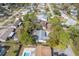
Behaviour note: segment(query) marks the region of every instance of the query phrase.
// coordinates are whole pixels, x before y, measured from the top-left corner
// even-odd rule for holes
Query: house
[[[33,33],[33,35],[36,35],[38,37],[36,41],[37,42],[42,42],[46,43],[46,40],[49,39],[48,34],[46,31],[42,30],[35,30]]]
[[[0,17],[9,16],[11,15],[11,12],[3,7],[0,7]]]
[[[8,38],[12,38],[15,34],[15,32],[14,32],[17,27],[21,25],[22,22],[21,22],[19,18],[15,18],[17,19],[15,20],[14,24],[1,27],[0,30],[0,40],[1,42],[5,42]]]
[[[9,35],[12,36],[13,34],[11,34],[13,32],[14,28],[4,28],[4,29],[0,30],[0,40],[1,42],[5,42],[9,36]],[[10,35],[11,34],[11,35]]]
[[[4,8],[8,9],[8,8],[10,5],[11,4],[3,3],[0,5]]]
[[[76,7],[73,5],[72,5],[69,7],[70,13],[72,16],[77,16],[78,15],[78,11]]]
[[[72,26],[77,24],[77,21],[71,18],[70,18],[66,20],[67,21],[60,24],[67,27],[69,26]]]
[[[65,25],[69,26],[72,25],[76,25],[77,23],[77,21],[70,18],[68,18],[70,19],[66,21]]]
[[[5,15],[2,7],[0,7],[0,17],[6,16]]]
[[[78,14],[78,10],[75,8],[70,10],[70,14],[73,16],[77,16]]]
[[[60,24],[68,26],[72,25],[76,25],[77,23],[77,21],[72,18],[68,17],[66,13],[65,13],[61,10],[60,9],[61,15],[61,17],[63,17],[65,22],[64,22]]]
[[[22,47],[19,54],[21,56],[52,56],[52,52],[50,47],[46,46],[43,46],[40,45],[36,46],[29,46],[25,48],[26,47]]]

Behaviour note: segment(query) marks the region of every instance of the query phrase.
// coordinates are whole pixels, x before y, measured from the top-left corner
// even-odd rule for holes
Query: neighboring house
[[[66,21],[68,22],[64,23],[68,26],[72,25],[76,25],[77,23],[77,21],[72,19],[70,19]]]
[[[2,29],[0,31],[0,41],[4,42],[8,39],[6,38],[12,38],[15,34],[15,32],[14,32],[17,27],[21,25],[22,22],[21,22],[19,18],[16,18],[16,22],[15,20],[14,24],[5,26],[2,26]]]
[[[11,12],[8,10],[2,7],[0,7],[0,17],[9,16],[11,15]]]
[[[14,24],[9,25],[5,26],[1,26],[0,29],[0,40],[1,42],[5,42],[8,38],[12,38],[15,34],[15,29],[22,24],[21,20],[18,18],[16,18],[16,22],[15,20]]]
[[[75,9],[71,9],[70,11],[72,16],[77,16],[78,15],[78,11],[75,7]]]
[[[63,25],[68,25],[66,26],[75,25],[77,24],[77,21],[72,18],[68,17],[66,13],[63,12],[63,10],[60,10],[61,14],[61,17],[63,17],[65,22],[61,23]]]
[[[1,7],[2,7],[6,9],[9,9],[7,8],[11,5],[7,3],[2,3],[1,5],[0,3]]]
[[[73,16],[77,16],[78,15],[77,11],[78,12],[77,8],[75,6],[71,5],[68,9],[70,10],[70,14]]]
[[[5,42],[9,36],[9,35],[12,36],[14,34],[10,34],[13,32],[14,28],[7,28],[0,30],[0,40],[1,42]]]
[[[77,23],[77,21],[70,18],[64,23],[60,23],[63,25],[70,26],[78,24]]]
[[[0,17],[1,17],[5,16],[4,11],[3,12],[2,7],[0,7]]]

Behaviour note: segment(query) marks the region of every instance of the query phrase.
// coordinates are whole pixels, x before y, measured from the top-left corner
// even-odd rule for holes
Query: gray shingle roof
[[[11,28],[7,28],[5,32],[0,36],[0,41],[6,41],[6,39],[7,39],[9,34],[15,29]]]

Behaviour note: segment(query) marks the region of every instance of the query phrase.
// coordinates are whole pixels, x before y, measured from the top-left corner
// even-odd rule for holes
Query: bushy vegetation
[[[31,14],[27,14],[22,18],[25,20],[22,21],[23,25],[20,30],[19,32],[18,30],[19,34],[19,38],[21,43],[24,44],[28,45],[29,44],[35,44],[36,42],[34,38],[32,36],[32,34],[31,36],[33,29],[34,31],[34,26],[33,22],[35,19],[36,18],[34,13],[29,13]]]
[[[49,20],[51,23],[52,25],[53,23],[52,28],[52,32],[50,32],[49,36],[50,38],[47,42],[49,46],[53,48],[53,47],[60,46],[60,49],[61,48],[66,48],[68,41],[70,38],[69,32],[66,32],[60,24],[61,23],[59,18],[55,17],[53,19],[49,19]],[[63,45],[61,46],[59,45]]]
[[[55,9],[54,12],[55,15],[61,16],[61,14],[58,9]]]
[[[71,27],[69,28],[70,32],[71,41],[72,41],[71,45],[75,54],[78,55],[79,55],[79,29],[78,29],[75,27]]]

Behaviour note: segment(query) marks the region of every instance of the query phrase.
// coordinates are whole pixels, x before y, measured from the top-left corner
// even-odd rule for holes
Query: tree
[[[50,21],[52,25],[52,29],[50,33],[49,34],[49,40],[47,42],[50,47],[54,47],[59,46],[61,45],[62,47],[62,48],[66,48],[68,41],[70,38],[69,32],[66,32],[60,24],[61,24],[60,19],[56,17],[52,18],[54,19],[48,20]],[[60,48],[61,48],[61,47],[60,47]]]
[[[32,44],[36,44],[36,40],[26,31],[25,30],[24,28],[21,28],[20,31],[17,32],[17,33],[19,36],[18,37],[22,45],[23,43],[23,45],[26,44],[24,45]]]
[[[59,38],[60,44],[64,45],[66,47],[67,46],[70,39],[70,35],[69,32],[61,31],[59,35]]]
[[[73,44],[76,48],[77,49],[79,49],[78,46],[79,48],[79,29],[74,28],[76,27],[71,27],[70,30],[71,40],[72,38]]]
[[[60,18],[55,16],[54,18],[51,18],[47,21],[53,25],[61,24],[60,23]]]
[[[62,9],[68,10],[68,9],[70,5],[69,3],[65,4],[63,3],[62,5]]]
[[[42,29],[42,25],[38,23],[36,23],[35,22],[34,27],[36,30]]]
[[[29,14],[29,18],[34,21],[35,19],[36,21],[36,14],[37,13],[33,12]]]
[[[69,33],[62,30],[57,30],[59,31],[54,30],[56,31],[51,32],[49,35],[50,38],[47,42],[49,46],[54,47],[59,46],[57,45],[62,45],[63,47],[61,48],[67,48],[65,47],[69,44],[67,44],[69,41],[70,37]]]
[[[47,44],[52,48],[57,46],[59,43],[58,41],[53,39],[49,39],[48,41],[47,39]]]
[[[54,12],[55,15],[61,16],[61,14],[58,9],[55,9]]]
[[[36,40],[32,37],[31,33],[33,32],[31,31],[35,29],[35,26],[33,22],[36,17],[35,18],[35,13],[29,13],[31,14],[27,14],[22,18],[25,19],[21,22],[23,22],[23,25],[20,30],[19,33],[20,37],[19,35],[20,42],[23,44],[27,44],[25,45],[30,44],[35,44],[36,42]]]

